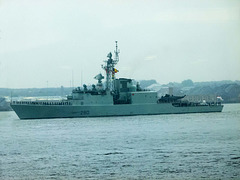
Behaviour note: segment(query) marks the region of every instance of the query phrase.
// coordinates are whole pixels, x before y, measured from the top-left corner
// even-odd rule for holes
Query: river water
[[[119,117],[61,119],[19,120],[14,112],[0,112],[0,179],[240,179],[240,104],[226,104],[222,113],[185,114]]]

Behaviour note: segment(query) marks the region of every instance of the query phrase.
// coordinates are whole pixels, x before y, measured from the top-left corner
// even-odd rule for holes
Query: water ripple
[[[39,120],[20,121],[13,112],[0,113],[0,179],[117,179],[240,179],[240,131],[239,127],[240,121],[240,104],[236,105],[226,105],[227,112],[207,114],[199,114],[123,117],[69,119]]]

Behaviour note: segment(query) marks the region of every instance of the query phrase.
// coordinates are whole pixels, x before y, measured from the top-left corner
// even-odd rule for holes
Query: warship
[[[96,85],[94,84],[90,89],[84,84],[82,88],[78,87],[73,89],[71,95],[68,95],[65,99],[55,100],[11,101],[11,106],[20,119],[36,119],[59,118],[69,118],[92,117],[121,116],[146,115],[172,114],[193,113],[198,113],[221,112],[223,108],[222,102],[200,103],[196,103],[180,100],[185,96],[180,96],[166,95],[159,98],[156,91],[145,90],[140,87],[139,83],[135,84],[133,83],[133,79],[123,78],[116,78],[116,74],[118,71],[115,67],[119,60],[119,51],[117,41],[116,42],[116,48],[114,52],[115,55],[113,59],[111,51],[107,56],[107,59],[102,67],[106,73],[106,81],[103,83],[104,76],[100,73],[94,77],[97,81]]]

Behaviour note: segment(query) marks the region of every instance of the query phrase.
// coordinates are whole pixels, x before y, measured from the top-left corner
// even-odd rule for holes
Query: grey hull
[[[199,106],[177,107],[174,106],[170,103],[162,103],[158,104],[150,104],[146,105],[136,104],[109,105],[103,106],[87,106],[61,105],[63,106],[55,105],[43,105],[45,106],[39,105],[20,105],[12,104],[11,106],[16,113],[20,119],[35,119],[56,118],[66,118],[89,117],[93,117],[116,116],[120,116],[143,115],[147,115],[170,114],[194,113],[198,113],[221,112],[223,108],[223,105],[205,106]]]

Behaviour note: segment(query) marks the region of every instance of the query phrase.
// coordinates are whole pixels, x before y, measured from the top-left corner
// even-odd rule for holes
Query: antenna
[[[83,84],[83,71],[81,69],[81,88]]]
[[[117,55],[121,52],[120,51],[118,48],[118,43],[117,45],[118,41],[115,41],[116,45],[116,50],[114,51],[115,55],[115,62],[113,63],[117,64],[119,60],[119,55]]]
[[[74,87],[74,81],[73,68],[72,71],[72,90]]]

